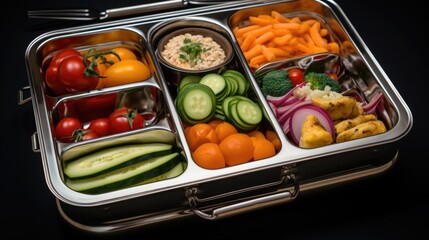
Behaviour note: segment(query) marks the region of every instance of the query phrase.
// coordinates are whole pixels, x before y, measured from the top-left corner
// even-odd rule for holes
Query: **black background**
[[[425,8],[413,0],[402,2],[363,0],[357,1],[337,0],[338,3],[412,111],[414,119],[412,130],[400,142],[400,157],[394,167],[384,174],[323,191],[297,199],[293,202],[248,213],[218,221],[209,221],[194,217],[182,221],[168,222],[142,228],[123,235],[103,236],[105,238],[151,239],[168,236],[191,239],[217,239],[235,237],[243,239],[261,236],[280,239],[429,239],[429,198],[427,192],[429,178],[426,152],[427,88],[427,76],[428,34]],[[84,22],[50,21],[27,18],[27,10],[62,7],[95,7],[103,9],[139,4],[143,2],[135,0],[71,1],[58,0],[20,1],[11,1],[13,8],[2,7],[1,20],[1,73],[0,78],[2,111],[1,116],[1,162],[2,210],[0,214],[2,221],[2,234],[21,239],[25,237],[59,239],[87,239],[87,235],[69,226],[57,212],[54,197],[46,185],[40,154],[32,152],[30,137],[36,129],[32,104],[17,105],[17,91],[28,84],[25,61],[25,51],[30,42],[42,33],[52,30],[92,23]]]

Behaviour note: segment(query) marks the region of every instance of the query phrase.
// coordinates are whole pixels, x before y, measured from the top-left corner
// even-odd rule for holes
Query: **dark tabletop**
[[[217,221],[204,220],[197,217],[182,221],[168,222],[139,229],[113,238],[152,239],[168,236],[190,239],[228,239],[232,236],[254,239],[262,234],[278,239],[429,239],[429,199],[427,191],[429,182],[426,135],[427,99],[427,58],[429,43],[425,8],[414,1],[399,2],[365,0],[355,1],[336,0],[412,111],[414,120],[412,129],[399,143],[399,158],[393,168],[381,175],[318,192],[283,205],[262,209]],[[51,21],[28,19],[26,14],[28,10],[43,8],[91,6],[103,9],[139,4],[143,2],[135,0],[119,1],[108,0],[100,1],[86,1],[40,0],[36,1],[12,1],[13,8],[2,8],[1,23],[2,28],[1,67],[1,100],[3,104],[2,121],[2,162],[1,187],[6,190],[2,195],[2,233],[18,239],[48,237],[52,239],[87,239],[87,235],[69,226],[58,213],[53,195],[46,185],[40,153],[32,152],[30,137],[36,129],[33,109],[30,103],[21,106],[17,105],[17,91],[28,84],[24,54],[31,41],[44,32],[89,23],[83,22]]]

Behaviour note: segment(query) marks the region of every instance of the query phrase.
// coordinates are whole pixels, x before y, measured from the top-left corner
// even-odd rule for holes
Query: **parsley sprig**
[[[201,53],[208,51],[211,48],[203,48],[201,43],[199,42],[192,42],[192,40],[188,38],[185,38],[183,42],[186,44],[179,49],[185,54],[181,54],[180,53],[179,58],[187,62],[189,62],[190,66],[193,67],[197,64],[199,59],[200,59]]]

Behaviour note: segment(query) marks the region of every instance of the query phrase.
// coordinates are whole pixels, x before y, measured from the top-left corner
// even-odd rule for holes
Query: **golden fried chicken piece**
[[[301,137],[299,143],[299,147],[306,148],[312,148],[319,147],[331,144],[333,142],[333,138],[329,132],[321,125],[318,118],[311,114],[306,117],[306,118],[303,124],[301,133]]]
[[[349,119],[343,120],[335,125],[335,130],[337,135],[338,134],[349,129],[354,127],[362,123],[370,121],[377,120],[377,118],[375,115],[371,114],[366,114],[364,115],[360,115],[356,117]]]
[[[344,131],[337,135],[336,140],[337,143],[356,139],[374,135],[386,132],[386,128],[383,122],[379,120],[372,120],[374,121],[370,121],[359,124],[356,126]]]
[[[352,97],[348,96],[343,96],[333,99],[327,99],[316,97],[312,99],[314,105],[319,107],[325,110],[329,115],[333,121],[340,119],[344,119],[353,118],[359,115],[363,114],[363,110],[357,103],[356,99]]]

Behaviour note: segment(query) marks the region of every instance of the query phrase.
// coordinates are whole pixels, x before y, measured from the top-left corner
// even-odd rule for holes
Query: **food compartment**
[[[394,126],[398,113],[392,106],[392,102],[387,98],[375,76],[371,72],[370,68],[358,53],[330,10],[319,3],[306,4],[302,2],[291,1],[287,3],[267,5],[238,11],[231,16],[229,23],[245,59],[254,75],[258,86],[268,103],[284,133],[293,144],[302,148],[316,148],[385,133]]]
[[[151,79],[154,71],[152,59],[148,53],[146,43],[142,35],[134,29],[120,29],[107,31],[83,33],[79,35],[65,36],[56,39],[52,39],[41,46],[39,57],[44,91],[47,97],[54,98],[117,86],[125,85]]]
[[[168,117],[168,109],[162,92],[155,84],[144,85],[118,91],[88,95],[77,95],[66,99],[62,99],[52,111],[51,117],[53,128],[52,133],[57,145],[59,168],[63,175],[63,180],[67,187],[79,192],[91,194],[107,193],[129,187],[175,177],[184,172],[186,162],[181,153],[181,149],[174,136],[174,125]],[[60,136],[74,121],[78,121],[81,125],[72,132],[73,140],[68,141]],[[90,135],[95,132],[95,136]]]
[[[239,46],[250,68],[254,71],[268,63],[326,52],[340,54],[340,45],[335,35],[330,27],[322,17],[316,13],[303,10],[292,10],[289,8],[285,9],[285,6],[292,7],[286,3],[279,6],[279,8],[270,6],[262,8],[253,8],[239,11],[230,17],[230,25]]]
[[[243,67],[232,45],[231,36],[223,26],[212,19],[195,17],[184,18],[186,19],[168,21],[155,25],[150,31],[149,36],[151,45],[156,47],[157,55],[165,81],[180,119],[181,126],[184,131],[184,147],[190,149],[188,159],[192,159],[200,167],[212,170],[233,166],[253,161],[267,159],[274,156],[280,151],[282,143],[274,129],[263,105],[253,87],[250,79]],[[170,51],[178,61],[184,63],[189,60],[181,56],[185,55],[190,44],[198,47],[200,52],[214,50],[212,47],[206,47],[203,38],[209,37],[209,43],[219,41],[224,53],[223,64],[205,69],[182,69],[165,64],[162,53],[165,49],[164,45],[177,36],[181,37],[175,43],[176,49]],[[197,57],[204,58],[204,53]],[[201,35],[194,39],[196,35]]]
[[[93,195],[110,193],[127,188],[175,177],[184,172],[187,160],[183,157],[180,140],[175,137],[176,126],[170,118],[170,111],[155,68],[152,56],[144,36],[138,29],[130,28],[96,31],[81,32],[50,39],[40,46],[39,55],[41,73],[38,92],[42,93],[45,101],[40,104],[47,115],[42,115],[42,121],[43,147],[49,148],[51,164],[55,165],[55,172],[59,175],[50,177],[62,181],[54,183],[65,192],[71,191]],[[63,84],[66,78],[74,76],[77,85],[86,77],[85,73],[98,74],[98,87],[87,89],[68,88],[63,85],[66,92],[60,92],[46,81],[58,59],[62,59],[59,65],[55,65],[56,83]],[[67,69],[70,76],[64,76]],[[70,62],[66,62],[72,58],[77,58]]]
[[[168,121],[167,116],[168,109],[162,92],[158,87],[151,85],[145,85],[124,90],[111,92],[99,93],[92,95],[76,95],[72,97],[62,99],[51,112],[52,127],[53,137],[58,144],[66,146],[78,142],[101,138],[112,137],[118,134],[127,134],[128,132],[135,131],[160,125],[170,129],[172,123]],[[71,134],[68,130],[70,124],[75,124],[74,121],[78,121],[79,127],[78,131]],[[87,137],[87,134],[96,134]]]

